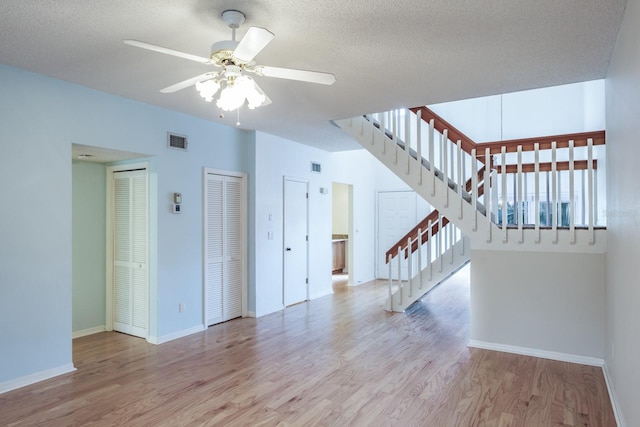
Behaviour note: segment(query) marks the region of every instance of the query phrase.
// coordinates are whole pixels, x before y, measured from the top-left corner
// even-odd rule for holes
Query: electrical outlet
[[[179,305],[178,309],[180,313],[184,312],[185,308],[185,303],[179,303]]]

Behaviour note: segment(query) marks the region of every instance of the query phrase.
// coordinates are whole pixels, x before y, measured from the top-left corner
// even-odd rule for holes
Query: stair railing
[[[405,304],[406,300],[414,297],[413,292],[417,292],[417,298],[429,290],[422,288],[424,284],[432,281],[435,273],[442,273],[445,268],[445,263],[453,264],[456,257],[455,244],[463,244],[463,237],[459,229],[445,217],[434,209],[425,220],[424,228],[419,226],[414,237],[408,236],[406,241],[402,244],[398,245],[395,251],[387,251],[386,258],[388,269],[388,286],[390,309],[394,311],[393,300],[394,289],[397,289],[398,295],[397,302],[401,307]],[[463,245],[460,249],[460,255],[465,254],[465,249]]]
[[[389,141],[385,140],[383,151],[394,150],[396,163],[400,160],[399,151],[406,149],[415,160],[421,158],[423,167],[434,171],[431,194],[435,194],[436,185],[447,185],[475,208],[504,230],[504,239],[507,235],[507,228],[518,228],[521,237],[523,228],[534,228],[569,229],[571,243],[575,242],[575,227],[590,229],[592,244],[594,240],[594,229],[604,224],[604,218],[598,218],[599,208],[604,206],[604,200],[598,200],[598,187],[602,187],[597,173],[598,161],[593,157],[596,146],[605,145],[605,131],[598,131],[485,143],[478,144],[426,107],[417,107],[409,110],[397,110],[365,116],[386,132]],[[483,183],[483,197],[481,201],[469,197],[461,187],[471,174],[471,180],[486,163],[490,166],[485,171],[483,179],[478,179],[475,184]],[[449,206],[449,191],[445,191],[444,208]],[[604,156],[604,150],[600,151],[598,158]],[[411,162],[407,161],[407,174]],[[420,171],[420,184],[422,184],[422,171]]]

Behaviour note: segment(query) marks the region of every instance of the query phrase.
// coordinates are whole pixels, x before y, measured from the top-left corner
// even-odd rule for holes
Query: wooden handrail
[[[471,155],[472,148],[477,148],[478,144],[459,130],[453,126],[426,106],[416,107],[408,109],[415,114],[421,110],[421,119],[429,123],[432,118],[434,121],[434,127],[438,132],[442,134],[446,128],[448,132],[448,138],[456,143],[460,139],[462,150]],[[477,159],[483,162],[485,159]]]
[[[522,145],[522,151],[535,151],[534,143],[539,143],[539,150],[546,150],[551,149],[552,142],[556,141],[556,148],[568,148],[570,139],[574,141],[574,147],[578,147],[587,146],[587,140],[592,139],[594,145],[605,145],[606,141],[606,134],[604,130],[528,138],[489,142],[477,143],[453,126],[426,106],[409,108],[409,110],[416,114],[421,110],[421,118],[428,123],[432,118],[434,121],[434,128],[441,133],[447,128],[449,139],[454,142],[461,141],[461,148],[470,155],[473,149],[476,148],[476,159],[484,163],[485,149],[490,147],[490,154],[499,154],[501,151],[501,147],[505,146],[507,152],[517,152],[517,147]]]
[[[606,134],[604,130],[599,131],[594,131],[548,136],[510,140],[489,142],[477,144],[477,156],[481,151],[484,156],[485,148],[490,147],[490,154],[499,154],[501,151],[501,147],[505,146],[507,152],[517,152],[517,147],[522,145],[522,151],[535,151],[534,143],[539,143],[539,150],[547,150],[551,149],[552,142],[556,141],[556,148],[568,148],[570,139],[574,141],[574,147],[582,147],[588,145],[587,139],[592,139],[594,145],[605,145]]]
[[[574,170],[588,170],[588,160],[579,160],[574,162]],[[556,162],[556,171],[566,171],[570,169],[570,165],[568,161]],[[535,163],[521,164],[523,173],[535,172]],[[515,174],[518,170],[518,164],[506,164],[505,169],[507,174]],[[552,171],[552,163],[547,162],[545,163],[539,163],[539,171],[543,172]],[[502,173],[502,165],[497,165],[493,167],[500,173]],[[593,158],[593,169],[597,169],[597,160]]]

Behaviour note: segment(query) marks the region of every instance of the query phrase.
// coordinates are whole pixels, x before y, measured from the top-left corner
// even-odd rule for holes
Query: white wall
[[[364,283],[375,279],[375,248],[376,174],[379,162],[369,153],[365,150],[348,151],[331,153],[332,171],[332,181],[353,185],[353,234],[350,238],[349,243],[352,247],[353,257],[350,264],[350,275],[354,285]]]
[[[520,347],[600,359],[604,358],[604,276],[605,256],[601,254],[588,254],[537,252],[519,252],[471,250],[471,341]]]
[[[349,235],[349,185],[341,183],[333,182],[332,185],[332,234],[336,234]]]
[[[68,368],[72,362],[71,347],[72,319],[72,142],[150,155],[152,216],[151,240],[158,249],[152,250],[151,275],[152,312],[158,317],[151,322],[151,334],[161,338],[202,325],[202,167],[247,171],[248,146],[253,134],[42,76],[7,66],[0,66],[0,147],[2,194],[0,221],[0,342],[2,346],[0,369],[0,385],[33,374]],[[166,148],[166,131],[171,131],[189,136],[190,150],[186,153]],[[183,192],[184,214],[174,215],[169,212],[170,196],[175,191]],[[178,313],[179,302],[186,303],[185,313]]]
[[[331,176],[330,153],[262,132],[257,132],[252,156],[255,163],[255,172],[250,180],[250,199],[254,201],[250,215],[254,232],[254,239],[251,250],[255,255],[255,267],[250,273],[250,282],[255,289],[255,315],[260,316],[283,309],[283,196],[284,176],[309,180],[309,294],[311,299],[332,293],[331,270],[331,194],[320,194],[320,187],[331,189]],[[311,172],[311,161],[322,163],[322,170],[320,174]],[[274,240],[268,240],[268,232],[273,232]],[[271,222],[268,214],[272,215]]]
[[[430,108],[477,143],[579,132],[605,129],[605,88],[604,80],[592,81],[485,97],[431,105]]]
[[[606,331],[606,363],[619,407],[628,426],[640,426],[640,370],[637,363],[640,358],[640,292],[638,266],[640,258],[640,196],[638,160],[640,156],[640,146],[638,142],[640,130],[640,51],[637,44],[640,39],[640,4],[636,1],[629,1],[606,80],[607,100],[606,130],[608,151],[607,156],[608,216],[607,237],[608,243],[606,289],[607,326]]]
[[[367,151],[363,149],[350,151],[336,152],[331,154],[332,172],[332,180],[338,182],[349,184],[353,186],[353,208],[354,234],[349,242],[353,247],[354,256],[352,278],[353,276],[353,286],[376,279],[376,274],[377,192],[382,191],[412,191],[407,185]],[[417,209],[420,220],[432,209],[421,197],[418,197]]]

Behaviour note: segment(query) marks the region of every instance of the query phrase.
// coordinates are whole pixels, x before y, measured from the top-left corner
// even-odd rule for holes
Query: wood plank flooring
[[[211,327],[207,331],[157,346],[120,333],[101,333],[74,340],[74,362],[78,371],[0,395],[0,426],[314,426],[615,426],[615,421],[601,370],[597,368],[465,347],[469,331],[469,301],[468,269],[462,274],[431,292],[424,300],[400,315],[382,310],[387,290],[382,281],[353,288],[335,284],[335,294],[258,319],[239,319]]]

